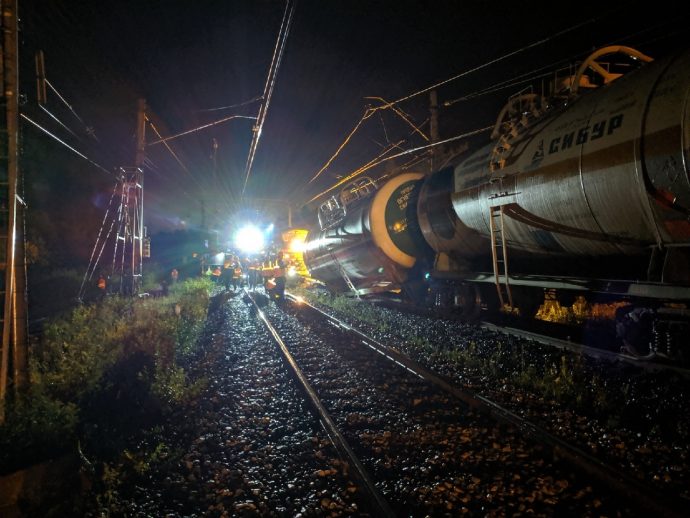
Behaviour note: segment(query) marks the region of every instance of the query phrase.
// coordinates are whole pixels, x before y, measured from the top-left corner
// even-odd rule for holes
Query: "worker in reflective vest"
[[[105,298],[107,290],[107,283],[106,279],[104,275],[100,275],[97,281],[98,294],[97,298],[99,299],[97,300],[103,300]]]
[[[249,289],[254,290],[258,284],[261,272],[260,270],[261,268],[260,264],[257,260],[253,260],[249,265],[248,280]]]
[[[277,300],[283,300],[284,296],[286,280],[286,267],[284,262],[281,257],[278,261],[276,266],[273,271],[275,286],[273,298]]]
[[[235,291],[242,286],[242,273],[243,275],[241,264],[238,260],[237,262],[233,264],[232,281],[233,287],[233,291]]]
[[[263,280],[264,291],[269,294],[270,290],[275,289],[275,284],[273,280],[273,267],[269,261],[265,261],[262,265],[261,270],[261,276]]]

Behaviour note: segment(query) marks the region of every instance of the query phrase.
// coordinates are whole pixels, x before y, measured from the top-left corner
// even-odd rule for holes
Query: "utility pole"
[[[432,144],[439,142],[438,116],[438,99],[436,90],[432,90],[430,93],[430,139]],[[435,168],[438,167],[439,162],[440,150],[435,146],[431,148],[431,161],[430,173],[434,172]]]
[[[0,0],[2,44],[2,62],[0,66],[0,84],[2,88],[2,98],[0,102],[0,241],[0,267],[3,271],[2,280],[2,352],[0,358],[0,424],[5,420],[5,403],[10,381],[15,391],[23,390],[28,383],[27,366],[27,316],[26,271],[24,243],[24,202],[19,192],[23,183],[18,165],[19,108],[18,103],[18,75],[17,0]]]

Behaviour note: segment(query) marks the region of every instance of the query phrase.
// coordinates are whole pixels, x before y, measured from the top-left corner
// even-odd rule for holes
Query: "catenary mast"
[[[0,107],[0,254],[2,309],[2,352],[0,358],[0,422],[4,421],[5,405],[8,389],[20,390],[28,384],[27,365],[27,309],[26,270],[24,240],[24,202],[21,196],[21,190],[23,183],[18,163],[19,116],[18,95],[18,34],[17,24],[18,0],[0,0],[0,23],[2,31],[2,42],[0,70],[0,83],[2,87]]]

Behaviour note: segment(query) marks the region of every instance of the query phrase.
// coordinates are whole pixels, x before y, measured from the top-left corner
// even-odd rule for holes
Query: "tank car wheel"
[[[480,315],[482,304],[482,298],[479,289],[474,285],[461,285],[455,288],[454,301],[454,306],[460,309],[463,317],[470,319],[478,319]]]

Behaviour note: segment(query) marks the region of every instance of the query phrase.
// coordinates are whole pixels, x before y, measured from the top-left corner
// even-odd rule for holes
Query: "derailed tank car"
[[[670,352],[679,329],[687,330],[690,276],[690,52],[684,51],[656,62],[628,47],[609,47],[595,52],[548,99],[531,93],[513,97],[501,113],[488,143],[467,154],[454,168],[447,168],[409,184],[409,200],[415,200],[416,212],[407,209],[403,232],[414,246],[387,277],[402,287],[416,280],[423,270],[431,271],[430,291],[439,294],[434,300],[447,302],[469,315],[484,308],[531,316],[541,311],[541,318],[585,318],[612,307],[623,324],[625,315],[632,314],[631,322],[640,320],[637,309],[655,313],[647,333],[631,332],[650,344],[654,332],[656,352]],[[377,264],[381,245],[373,238],[367,248],[348,247],[349,232],[343,227],[340,245],[334,240],[321,256],[332,258],[330,278],[349,271],[347,264]],[[384,207],[381,203],[367,205],[366,221],[376,221]],[[634,69],[622,76],[613,64],[621,62]],[[355,274],[356,279],[372,278],[371,266]],[[319,279],[319,269],[327,271],[323,262],[311,273]],[[380,191],[395,191],[385,183]]]
[[[311,276],[325,283],[334,291],[350,291],[362,295],[398,289],[408,281],[409,275],[418,259],[428,248],[417,226],[416,195],[423,180],[423,175],[418,173],[406,173],[395,177],[379,187],[373,180],[366,178],[349,185],[337,196],[331,198],[321,206],[319,212],[320,232],[309,232],[304,247],[303,257]]]

